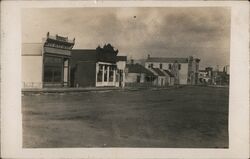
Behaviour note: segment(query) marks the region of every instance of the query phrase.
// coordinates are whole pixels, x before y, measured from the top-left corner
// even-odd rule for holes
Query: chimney
[[[148,60],[150,58],[150,54],[148,54]]]

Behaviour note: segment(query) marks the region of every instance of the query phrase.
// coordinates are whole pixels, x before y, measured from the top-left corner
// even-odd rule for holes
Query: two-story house
[[[176,84],[180,84],[184,85],[189,84],[197,84],[198,82],[199,65],[200,59],[194,58],[191,56],[187,58],[176,58],[156,57],[150,57],[150,55],[148,55],[148,59],[147,57],[145,64],[145,67],[150,69],[151,68],[158,68],[162,70],[167,70],[173,74],[174,76],[174,83]]]

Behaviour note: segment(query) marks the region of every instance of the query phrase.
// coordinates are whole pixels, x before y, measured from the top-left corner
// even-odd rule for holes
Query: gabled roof
[[[158,68],[150,68],[159,76],[165,76],[165,74]]]
[[[168,63],[172,63],[176,62],[181,63],[188,63],[188,58],[171,58],[157,57],[147,57],[149,58],[145,61],[147,62],[155,62]]]
[[[168,70],[162,70],[171,77],[174,77],[174,75]]]
[[[148,76],[154,76],[154,75],[151,71],[147,69],[143,66],[139,64],[126,64],[126,66],[128,69],[128,73],[144,73]]]

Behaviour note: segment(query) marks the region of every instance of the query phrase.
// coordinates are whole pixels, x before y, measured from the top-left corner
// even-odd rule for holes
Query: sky
[[[153,7],[143,8],[132,8],[31,8],[22,10],[22,43],[38,43],[42,42],[42,38],[46,37],[47,32],[53,35],[57,34],[63,36],[67,36],[71,39],[76,38],[74,49],[94,49],[99,45],[103,45],[109,43],[119,50],[118,55],[125,55],[130,59],[145,59],[149,53],[153,57],[185,57],[192,56],[201,59],[200,65],[201,69],[210,66],[214,67],[218,65],[222,67],[229,64],[230,48],[230,9],[219,7],[165,7],[157,8]]]

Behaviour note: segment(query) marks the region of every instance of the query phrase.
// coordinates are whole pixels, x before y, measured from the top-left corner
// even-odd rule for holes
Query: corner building
[[[71,40],[67,37],[63,37],[58,35],[52,36],[48,31],[46,38],[44,38],[42,43],[23,43],[22,46],[22,88],[35,88],[58,87],[66,87],[70,86],[70,67],[71,51],[75,43],[75,39]]]

